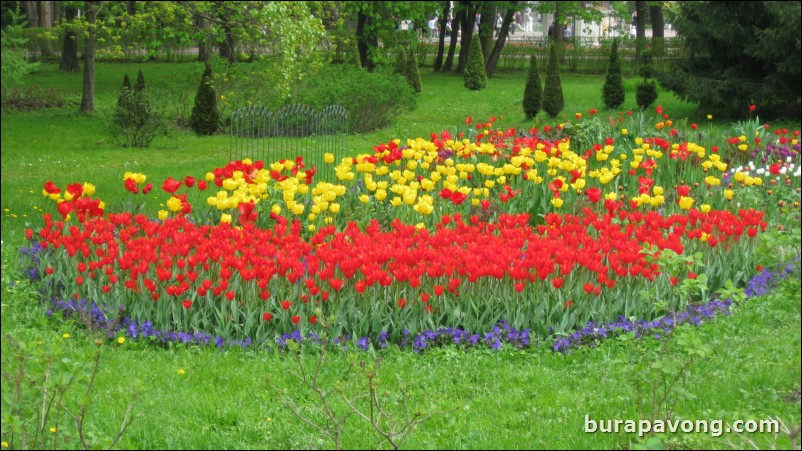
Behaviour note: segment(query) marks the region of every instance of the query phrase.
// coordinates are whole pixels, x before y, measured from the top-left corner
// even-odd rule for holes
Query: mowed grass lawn
[[[21,273],[17,261],[26,228],[40,225],[38,208],[52,213],[52,204],[41,196],[42,185],[50,179],[60,186],[87,181],[97,185],[98,196],[112,202],[123,202],[122,174],[126,171],[146,173],[151,181],[202,174],[227,162],[229,141],[224,135],[201,139],[184,130],[173,130],[168,137],[158,138],[149,149],[120,149],[111,142],[101,114],[81,116],[72,109],[2,114],[2,329],[3,409],[5,414],[17,361],[11,342],[25,342],[31,349],[22,354],[33,357],[27,373],[37,382],[44,378],[39,356],[52,355],[69,360],[68,368],[103,353],[84,427],[91,444],[115,437],[131,401],[134,420],[117,446],[128,449],[215,449],[332,448],[332,440],[298,419],[271,388],[268,380],[297,402],[303,415],[321,425],[315,394],[287,372],[300,370],[290,355],[235,349],[159,348],[129,339],[123,343],[102,340],[76,325],[47,319],[32,288]],[[548,342],[527,351],[436,349],[419,354],[401,350],[330,352],[321,373],[320,387],[332,389],[351,363],[368,367],[379,357],[378,394],[397,422],[403,424],[402,388],[411,414],[443,412],[417,426],[401,444],[403,448],[532,449],[630,448],[640,440],[635,433],[584,433],[586,415],[593,420],[640,419],[639,405],[651,409],[650,401],[639,398],[634,383],[638,362],[660,360],[660,342],[651,338],[635,343],[613,340],[566,356],[550,351]],[[772,295],[750,299],[735,307],[733,316],[719,318],[692,331],[713,354],[693,365],[683,396],[673,393],[675,419],[736,421],[779,418],[792,430],[800,425],[800,304],[798,275]],[[390,127],[348,139],[353,154],[372,151],[373,145],[397,138],[412,138],[463,126],[466,116],[480,122],[496,115],[502,127],[524,127],[558,123],[539,116],[537,123],[525,120],[520,106],[526,73],[498,73],[482,92],[464,90],[461,77],[423,72],[423,88],[415,111],[402,113]],[[124,72],[133,76],[141,66],[150,89],[193,94],[198,81],[185,74],[201,72],[195,63],[99,64],[96,102],[101,113],[114,105]],[[785,449],[791,444],[787,434],[675,434],[663,435],[664,443],[683,449],[752,447]],[[619,113],[601,111],[602,76],[562,74],[567,117],[596,108],[605,116]],[[352,414],[343,427],[343,448],[375,449],[381,441],[370,424]],[[81,76],[58,74],[54,66],[45,65],[25,82],[64,89],[79,97]],[[44,429],[57,428],[43,446],[81,447],[70,419],[53,413]],[[701,121],[705,113],[663,91],[658,101],[673,117]],[[89,372],[67,394],[64,403],[76,412]],[[24,384],[32,413],[41,397],[35,384]],[[626,80],[627,100],[624,110],[634,107],[635,79]],[[300,358],[307,370],[313,367],[318,355],[310,348]],[[332,405],[337,417],[350,411],[336,395]],[[360,393],[367,393],[364,378],[348,378],[360,381]]]

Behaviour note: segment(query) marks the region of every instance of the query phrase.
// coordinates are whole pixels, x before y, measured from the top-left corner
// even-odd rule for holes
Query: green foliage
[[[557,58],[557,51],[556,47],[553,43],[550,48],[546,79],[543,97],[543,110],[547,113],[549,117],[554,118],[564,109],[564,99]]]
[[[802,32],[800,2],[743,1],[739,2],[678,2],[676,16],[670,19],[674,24],[677,32],[685,41],[688,57],[675,60],[672,68],[660,76],[661,84],[683,99],[697,103],[703,111],[722,117],[747,117],[749,104],[757,104],[768,118],[785,117],[801,118],[802,86],[799,82],[802,66],[799,37]]]
[[[527,118],[532,118],[536,117],[540,110],[542,105],[543,90],[537,65],[537,56],[533,53],[530,57],[530,67],[527,78],[526,83],[523,100],[523,106],[524,112]]]
[[[13,22],[2,29],[1,33],[0,50],[0,85],[4,98],[10,85],[18,83],[24,75],[33,71],[37,66],[37,64],[28,62],[26,58],[26,46],[28,40],[25,33],[25,25],[21,22],[25,19],[21,16],[14,13],[12,16]]]
[[[642,109],[646,109],[655,102],[658,96],[656,85],[653,81],[650,80],[653,72],[651,64],[652,62],[652,56],[650,51],[643,51],[641,55],[641,66],[639,71],[644,80],[637,85],[636,98],[638,106]]]
[[[666,422],[673,419],[679,402],[696,399],[694,393],[687,389],[692,372],[691,368],[711,356],[712,350],[699,330],[688,324],[684,324],[663,338],[658,347],[654,349],[654,342],[648,337],[634,342],[634,333],[621,338],[632,346],[629,352],[629,359],[631,364],[632,384],[637,398],[638,418],[647,419],[653,424],[659,421]],[[655,433],[651,430],[648,435],[655,437]]]
[[[474,90],[479,90],[484,89],[487,85],[487,77],[485,69],[484,57],[478,36],[474,36],[469,51],[469,59],[464,72],[464,86],[469,89]]]
[[[72,337],[65,333],[61,341],[44,343],[43,341],[29,342],[17,340],[9,336],[3,338],[2,369],[2,424],[3,448],[18,449],[44,449],[51,446],[58,449],[71,449],[79,445],[84,449],[113,449],[133,420],[132,412],[133,402],[129,404],[116,436],[100,437],[86,427],[90,419],[88,415],[90,405],[95,408],[98,403],[93,401],[93,390],[100,365],[101,352],[96,352],[93,358],[81,356],[74,361],[66,341]],[[77,396],[74,392],[84,392]]]
[[[320,109],[333,104],[341,104],[349,113],[349,130],[354,133],[362,133],[388,126],[398,116],[413,109],[416,103],[414,91],[403,75],[380,72],[369,72],[359,67],[339,65],[328,65],[299,87],[298,91],[293,97],[296,102],[308,104]]]
[[[658,94],[656,89],[656,85],[654,81],[645,81],[638,84],[636,91],[636,98],[638,106],[643,109],[646,109],[656,101]]]
[[[372,357],[363,352],[356,353],[352,346],[342,347],[349,363],[347,369],[341,373],[329,370],[331,357],[328,352],[337,352],[339,348],[329,351],[328,320],[321,317],[322,341],[313,364],[303,355],[298,342],[289,339],[287,346],[297,368],[287,371],[298,383],[300,388],[290,393],[281,390],[276,377],[268,377],[267,381],[282,403],[304,424],[312,428],[313,432],[328,438],[336,449],[343,449],[342,438],[346,427],[360,421],[366,421],[376,435],[375,449],[380,449],[385,443],[396,449],[413,431],[415,427],[437,415],[443,415],[450,412],[423,413],[421,405],[432,404],[419,394],[413,398],[409,389],[409,383],[399,378],[390,384],[383,383],[379,373],[383,362],[380,356]],[[412,400],[416,407],[412,412],[407,407]],[[328,375],[335,374],[336,378],[318,377],[322,374]]]
[[[3,111],[32,111],[50,108],[76,108],[80,103],[80,94],[76,94],[74,90],[63,88],[47,88],[36,85],[31,85],[8,89],[2,93],[2,107]]]
[[[603,88],[603,102],[608,109],[613,109],[617,108],[625,102],[625,91],[622,78],[621,67],[618,54],[618,40],[614,39],[611,47],[610,56]]]
[[[407,57],[407,52],[402,48],[399,52],[395,62],[394,71],[395,74],[398,74],[406,77]]]
[[[406,77],[415,92],[420,93],[422,89],[422,83],[416,57],[414,47],[410,46],[407,50],[406,65]]]
[[[156,137],[166,133],[167,125],[164,116],[158,112],[152,111],[145,86],[145,82],[143,73],[140,68],[135,86],[132,90],[128,74],[124,76],[123,84],[120,91],[116,108],[109,123],[109,130],[114,141],[122,147],[147,148]]]
[[[197,135],[212,135],[217,132],[219,125],[219,113],[217,109],[217,95],[212,83],[212,71],[211,66],[207,64],[200,83],[196,96],[190,119],[190,126]]]

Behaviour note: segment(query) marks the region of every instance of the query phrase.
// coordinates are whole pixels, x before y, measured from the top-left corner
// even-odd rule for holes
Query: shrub
[[[123,147],[148,148],[155,137],[165,133],[167,128],[164,115],[151,110],[145,85],[144,76],[140,68],[136,85],[132,91],[129,76],[125,75],[116,107],[109,123],[109,130],[114,141]]]
[[[527,78],[523,101],[523,108],[527,118],[532,118],[536,117],[540,110],[542,105],[542,99],[543,95],[541,82],[537,65],[537,59],[535,54],[533,53],[530,58],[530,67]]]
[[[554,118],[564,109],[564,100],[557,58],[556,46],[552,43],[549,53],[549,59],[547,69],[547,73],[543,97],[543,110],[547,113],[549,117]]]
[[[60,88],[46,88],[36,85],[25,86],[5,90],[2,95],[2,108],[4,111],[8,110],[31,111],[49,108],[77,108],[80,104],[80,95],[71,90]]]
[[[416,93],[420,93],[422,89],[422,82],[413,46],[409,46],[406,61],[406,72],[405,70],[406,77],[413,89]]]
[[[393,119],[402,112],[414,109],[416,102],[414,92],[404,76],[381,71],[369,72],[362,68],[349,65],[330,65],[324,67],[314,76],[308,77],[299,87],[293,98],[295,102],[305,103],[320,109],[333,104],[341,104],[349,113],[349,132],[359,133],[372,131],[389,125]]]
[[[636,96],[637,103],[640,108],[645,109],[655,102],[658,96],[655,82],[650,80],[653,72],[651,66],[652,56],[650,51],[644,51],[641,56],[642,65],[639,69],[640,75],[643,77],[643,81],[637,85]]]
[[[485,88],[487,84],[487,77],[485,69],[484,59],[479,38],[475,35],[469,50],[469,59],[464,74],[464,86],[469,89],[474,90],[480,90]]]
[[[610,109],[616,108],[623,104],[625,100],[625,90],[623,84],[620,61],[618,55],[618,40],[614,39],[612,45],[605,81],[603,88],[603,101],[606,107]]]
[[[394,73],[401,75],[406,77],[406,68],[407,64],[406,51],[402,48],[399,52],[395,64],[394,69]]]
[[[190,125],[197,135],[211,135],[217,132],[219,124],[219,113],[217,109],[217,96],[215,90],[212,86],[212,73],[211,66],[207,64],[200,83],[195,100],[190,119]]]

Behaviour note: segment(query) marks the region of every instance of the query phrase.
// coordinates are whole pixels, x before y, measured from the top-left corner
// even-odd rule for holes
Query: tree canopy
[[[688,58],[676,61],[671,69],[660,77],[661,83],[684,100],[695,102],[706,112],[728,117],[743,117],[749,115],[748,106],[756,104],[762,117],[800,117],[800,73],[802,66],[800,58],[800,2],[677,2],[676,16],[672,20],[678,33],[684,40]]]

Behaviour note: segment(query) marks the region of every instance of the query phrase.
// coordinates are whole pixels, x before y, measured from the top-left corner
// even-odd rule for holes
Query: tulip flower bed
[[[624,133],[576,152],[569,137],[550,136],[551,130],[493,130],[493,120],[455,138],[448,132],[375,146],[374,153],[342,158],[335,170],[338,180],[319,181],[301,157],[291,162],[236,161],[198,177],[170,178],[162,183],[167,209],[152,215],[107,211],[90,183],[69,184],[63,191],[51,181],[44,185],[44,195],[57,202],[58,216],[44,214],[44,227],[28,236],[44,247],[35,258],[46,296],[62,303],[86,302],[102,306],[102,319],[142,331],[171,331],[205,339],[270,343],[303,333],[401,344],[425,332],[456,342],[482,339],[462,331],[496,331],[492,337],[521,345],[533,336],[566,335],[579,326],[623,318],[650,320],[704,301],[728,282],[743,286],[753,273],[755,237],[768,226],[766,212],[738,204],[738,198],[765,198],[763,179],[748,169],[727,172],[729,156],[665,134],[631,139]],[[799,196],[798,141],[782,133],[789,155],[768,162],[767,181]],[[153,190],[144,174],[126,173],[122,184],[133,196]]]

